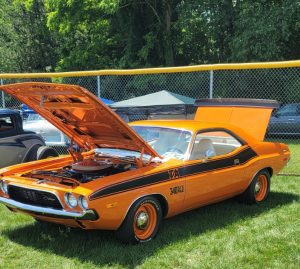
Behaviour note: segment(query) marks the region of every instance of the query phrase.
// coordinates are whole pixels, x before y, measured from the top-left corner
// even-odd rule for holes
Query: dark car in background
[[[27,131],[23,129],[23,125],[22,118],[19,112],[14,110],[8,109],[0,109],[0,168],[16,164],[43,159],[50,157],[57,157],[58,153],[52,148],[46,146],[45,142],[41,136],[31,131]]]
[[[278,135],[283,136],[288,136],[290,137],[295,136],[299,136],[300,134],[300,103],[293,103],[291,104],[286,104],[280,107],[273,115],[270,119],[270,121],[268,127],[267,135],[270,136]]]

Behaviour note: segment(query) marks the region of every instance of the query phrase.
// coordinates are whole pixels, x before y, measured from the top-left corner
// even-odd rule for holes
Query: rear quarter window
[[[190,158],[191,160],[207,158],[212,158],[212,157],[225,155],[236,150],[238,148],[242,146],[241,142],[240,142],[233,136],[225,131],[210,131],[208,132],[202,132],[197,134],[195,139]]]

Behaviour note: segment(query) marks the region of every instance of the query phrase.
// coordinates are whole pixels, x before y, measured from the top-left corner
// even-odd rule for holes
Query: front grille
[[[8,189],[8,193],[11,199],[26,204],[37,206],[41,206],[56,209],[63,209],[63,208],[57,197],[52,193],[47,192],[33,189],[29,189],[17,186],[11,185],[9,185]]]

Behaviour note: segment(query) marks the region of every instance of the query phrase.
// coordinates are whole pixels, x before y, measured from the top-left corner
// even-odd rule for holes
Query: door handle
[[[292,121],[296,120],[291,118],[289,119],[288,120],[288,121]]]

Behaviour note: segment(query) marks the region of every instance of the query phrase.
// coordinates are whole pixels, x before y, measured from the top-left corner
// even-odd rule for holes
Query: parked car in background
[[[287,136],[300,135],[300,103],[294,103],[292,104],[286,104],[280,107],[273,115],[270,119],[270,122],[269,122],[267,134],[268,136],[277,135]]]
[[[27,119],[29,115],[33,114],[37,114],[35,112],[26,105],[25,104],[21,104],[20,109],[20,113],[24,121],[25,120]]]
[[[28,214],[41,221],[52,222],[85,229],[94,229],[115,230],[119,239],[126,243],[146,242],[154,238],[158,231],[162,220],[195,208],[237,196],[246,203],[259,204],[266,199],[270,190],[271,175],[276,175],[289,161],[290,155],[288,147],[282,143],[263,142],[272,109],[277,106],[277,102],[265,100],[201,100],[195,104],[199,106],[194,120],[164,120],[135,122],[128,125],[91,93],[79,86],[48,83],[20,83],[0,87],[5,92],[32,106],[41,115],[70,137],[81,148],[75,152],[70,146],[70,155],[12,167],[0,170],[0,201],[12,211]]]
[[[32,131],[42,136],[47,146],[63,147],[67,147],[69,141],[67,137],[58,129],[38,114],[34,113],[30,114],[29,114],[26,121],[24,121],[24,130]]]
[[[47,147],[43,139],[40,135],[35,133],[31,131],[27,131],[23,129],[22,118],[19,112],[14,110],[6,109],[0,109],[0,167],[4,167],[15,164],[31,161],[42,159],[49,157],[57,157],[58,153],[54,149]]]

